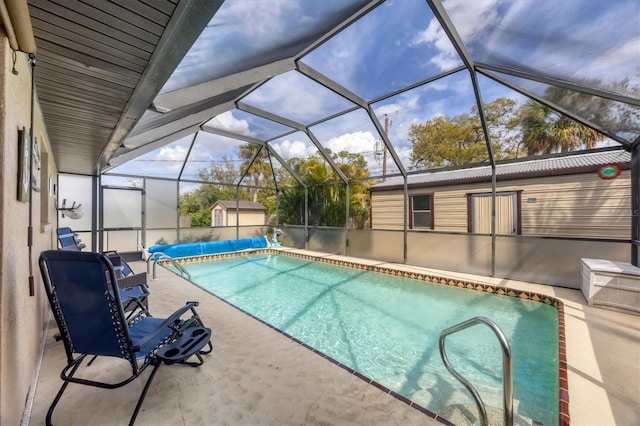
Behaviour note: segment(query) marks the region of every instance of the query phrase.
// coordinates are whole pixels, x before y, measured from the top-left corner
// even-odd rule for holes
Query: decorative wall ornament
[[[30,143],[29,134],[26,128],[24,126],[18,133],[19,137],[18,138],[18,178],[17,199],[21,202],[29,202],[30,196]]]
[[[599,177],[606,180],[617,178],[621,174],[621,169],[619,165],[612,163],[608,163],[600,166],[597,172]]]

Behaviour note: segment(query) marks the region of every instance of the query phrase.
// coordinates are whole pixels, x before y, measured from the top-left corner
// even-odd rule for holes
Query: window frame
[[[430,193],[418,193],[409,195],[409,229],[416,230],[434,230],[434,195],[431,191]],[[429,204],[430,222],[429,226],[414,226],[414,215],[416,211],[414,209],[414,197],[429,197]],[[427,210],[418,210],[418,212],[426,212]]]
[[[522,235],[522,195],[523,189],[517,190],[501,190],[495,192],[496,196],[505,195],[515,195],[514,206],[514,219],[516,222],[515,234],[495,234],[503,236],[514,235]],[[467,193],[467,232],[471,234],[476,234],[473,231],[473,197],[491,197],[492,193],[484,191],[482,192]]]

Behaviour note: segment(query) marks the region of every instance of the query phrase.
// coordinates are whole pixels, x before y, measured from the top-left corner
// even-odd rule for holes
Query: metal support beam
[[[161,38],[148,63],[140,80],[144,83],[137,86],[130,98],[101,155],[95,168],[97,174],[101,173],[114,154],[142,116],[180,62],[223,3],[223,0],[217,0],[206,2],[180,2],[162,34]]]
[[[631,152],[631,234],[631,264],[635,266],[639,266],[639,255],[640,235],[640,153],[640,148],[636,147]]]
[[[350,186],[348,181],[346,184],[346,197],[345,201],[346,205],[346,221],[345,226],[346,242],[345,255],[348,256],[350,255],[349,238],[349,226],[350,204]]]
[[[595,130],[616,141],[626,146],[630,145],[629,142],[623,139],[617,135],[558,105],[540,96],[514,84],[511,82],[491,72],[478,70],[479,73],[510,88],[511,89],[528,97],[562,114],[567,116],[573,120]]]
[[[496,236],[496,165],[491,143],[491,137],[483,107],[484,103],[482,98],[476,73],[471,68],[469,71],[472,82],[479,114],[487,148],[492,175],[491,216],[491,276],[495,276],[495,270]]]

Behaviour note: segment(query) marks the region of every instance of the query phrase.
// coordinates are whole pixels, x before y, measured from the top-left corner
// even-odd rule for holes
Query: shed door
[[[517,234],[518,225],[517,220],[517,194],[514,192],[496,193],[496,235],[513,235]],[[491,193],[486,194],[471,194],[471,233],[491,234]]]
[[[224,226],[223,219],[223,210],[221,209],[216,209],[214,212],[214,225],[215,227],[219,227]]]

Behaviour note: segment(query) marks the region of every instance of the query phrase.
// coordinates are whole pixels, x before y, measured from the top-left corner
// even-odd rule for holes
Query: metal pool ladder
[[[452,367],[447,357],[445,347],[445,340],[448,335],[455,333],[476,325],[483,323],[489,327],[498,338],[502,349],[503,369],[503,400],[504,410],[503,414],[504,424],[509,426],[513,426],[513,377],[512,372],[511,349],[506,337],[497,324],[488,318],[482,316],[478,316],[470,319],[448,328],[443,331],[440,336],[439,343],[440,354],[445,365],[449,372],[457,378],[467,389],[472,395],[478,408],[480,415],[480,421],[483,426],[488,425],[487,415],[485,406],[477,391],[470,382],[466,379]]]
[[[156,280],[156,265],[159,260],[169,260],[172,265],[180,272],[181,277],[186,276],[190,282],[191,281],[191,277],[188,271],[187,271],[177,262],[172,257],[161,252],[155,252],[147,261],[147,274],[149,274],[149,262],[153,259],[153,271],[152,278]]]

